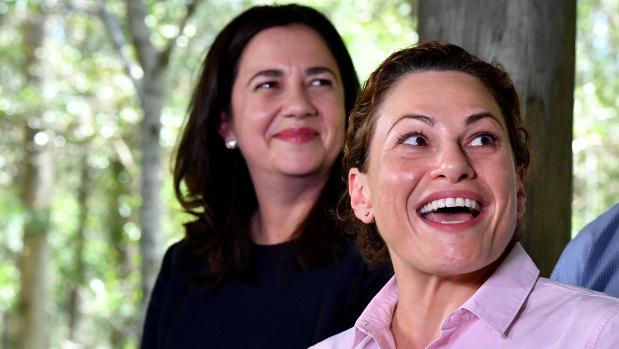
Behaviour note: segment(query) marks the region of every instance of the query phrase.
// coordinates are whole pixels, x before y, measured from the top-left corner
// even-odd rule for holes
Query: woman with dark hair
[[[174,183],[177,197],[186,211],[196,218],[185,225],[186,237],[167,251],[148,308],[142,342],[142,348],[172,347],[303,348],[351,326],[374,294],[389,279],[385,268],[370,272],[348,238],[342,237],[333,214],[338,198],[345,190],[340,167],[341,152],[348,113],[354,103],[359,86],[353,63],[336,29],[321,13],[304,5],[256,6],[235,17],[217,36],[205,60],[201,76],[193,95],[187,120],[177,148],[174,166]]]
[[[344,147],[344,171],[348,172],[348,196],[342,202],[340,214],[356,235],[363,256],[372,263],[391,260],[395,275],[372,300],[352,328],[317,344],[316,348],[619,348],[619,300],[604,294],[539,277],[539,271],[518,241],[520,235],[516,223],[525,215],[525,176],[530,160],[527,137],[520,114],[519,98],[509,76],[503,68],[483,61],[455,45],[439,42],[430,42],[394,53],[372,73],[350,116]]]

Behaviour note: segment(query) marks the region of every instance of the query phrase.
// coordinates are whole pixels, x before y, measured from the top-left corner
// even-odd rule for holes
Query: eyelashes
[[[315,79],[311,81],[310,85],[313,86],[332,86],[334,82],[328,79]]]
[[[279,84],[277,82],[273,81],[266,81],[268,82],[263,82],[259,84],[255,87],[255,90],[262,89],[269,89],[274,88],[279,86]]]
[[[398,138],[397,143],[400,144],[407,144],[417,146],[427,146],[428,144],[427,138],[423,132],[421,131],[413,131],[405,134],[399,137]]]
[[[474,134],[469,142],[466,143],[465,146],[478,147],[495,147],[499,141],[498,135],[492,132],[488,131],[483,131]],[[411,131],[399,136],[397,140],[397,144],[404,144],[413,146],[417,146],[421,147],[430,145],[428,138],[422,131]]]
[[[315,78],[306,83],[306,86],[310,88],[331,87],[334,85],[334,81],[330,79],[324,78]],[[268,81],[259,82],[255,85],[254,90],[264,89],[268,89],[281,88],[285,85],[276,80],[270,80]]]
[[[497,135],[493,133],[488,131],[484,131],[476,134],[471,142],[470,141],[471,146],[495,146],[497,143],[499,139]]]

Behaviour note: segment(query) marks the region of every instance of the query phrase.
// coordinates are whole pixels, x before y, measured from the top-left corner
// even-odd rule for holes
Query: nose
[[[301,86],[291,87],[284,93],[284,97],[282,101],[282,111],[285,117],[303,117],[316,115],[317,111],[312,102],[311,97],[305,89]]]
[[[434,179],[444,178],[454,183],[458,182],[465,179],[471,179],[474,175],[474,171],[471,165],[468,157],[464,150],[456,143],[448,145],[444,145],[438,152],[436,156],[436,164],[431,173],[431,177]]]

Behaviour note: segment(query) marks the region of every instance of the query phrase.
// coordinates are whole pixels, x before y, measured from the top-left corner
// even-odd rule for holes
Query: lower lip
[[[305,143],[311,141],[317,137],[318,137],[318,133],[316,130],[309,128],[297,128],[293,129],[287,129],[280,132],[275,135],[274,138],[284,141],[294,143]]]
[[[448,223],[444,223],[432,221],[424,218],[422,215],[418,214],[422,221],[432,227],[445,231],[459,231],[468,229],[476,225],[480,221],[482,217],[485,213],[485,210],[482,210],[478,216],[470,220],[464,222],[456,223],[452,222]]]

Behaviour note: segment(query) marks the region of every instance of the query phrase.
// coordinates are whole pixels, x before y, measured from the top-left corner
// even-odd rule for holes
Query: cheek
[[[344,106],[343,101],[330,95],[330,98],[321,99],[314,103],[315,106],[320,109],[320,112],[323,116],[327,127],[343,137],[345,131],[346,115]]]
[[[273,109],[263,102],[259,104],[252,103],[249,101],[240,107],[242,108],[233,109],[233,116],[235,119],[235,124],[237,131],[242,133],[246,137],[261,136],[266,134],[273,119],[271,110]]]
[[[397,205],[401,206],[399,210],[406,209],[406,205],[412,193],[415,189],[422,175],[423,171],[421,166],[416,166],[414,161],[399,159],[387,160],[383,162],[377,167],[377,179],[376,191],[383,207],[387,207]]]
[[[497,181],[497,186],[501,186],[504,188],[503,190],[516,200],[518,188],[518,176],[513,163],[511,162],[506,162],[503,166],[503,172],[493,172],[496,173],[502,173],[502,176],[494,176]],[[500,181],[500,177],[504,179],[503,181]]]
[[[422,164],[418,161],[401,157],[396,155],[397,156],[385,156],[377,167],[378,177],[387,183],[405,188],[419,179],[424,170]]]
[[[497,191],[502,191],[513,188],[517,188],[517,174],[515,170],[515,165],[511,158],[511,153],[509,154],[497,154],[497,156],[485,157],[476,158],[473,165],[478,176],[484,179],[491,187]],[[511,193],[512,189],[507,192]]]

